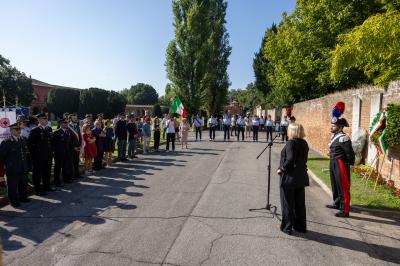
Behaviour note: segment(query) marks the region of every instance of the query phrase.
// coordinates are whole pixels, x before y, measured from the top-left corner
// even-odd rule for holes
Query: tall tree
[[[264,36],[262,40],[261,46],[259,50],[255,55],[253,62],[253,68],[255,76],[255,85],[258,91],[262,92],[265,96],[272,91],[272,85],[268,82],[267,75],[271,72],[272,68],[271,64],[267,58],[264,54],[264,49],[266,42],[268,38],[271,34],[275,34],[277,32],[277,28],[276,24],[272,24],[271,28],[267,29]]]
[[[168,45],[166,54],[166,61],[167,75],[172,84],[175,93],[179,96],[183,103],[189,114],[197,114],[203,106],[210,113],[216,112],[223,107],[226,97],[229,84],[229,78],[227,72],[227,67],[229,63],[228,58],[231,52],[231,48],[228,40],[229,36],[225,27],[225,20],[227,4],[222,0],[174,0],[172,3],[174,17],[175,37]]]
[[[71,88],[55,88],[49,91],[47,99],[47,106],[49,111],[53,113],[58,117],[62,117],[63,113],[68,112],[76,112],[79,107],[79,102],[80,90]]]
[[[137,104],[148,105],[152,105],[158,102],[158,94],[156,90],[151,85],[142,83],[137,83],[137,84],[130,87],[130,89],[126,89],[121,92],[121,94],[125,96],[128,104]]]
[[[24,106],[29,106],[34,98],[31,78],[26,76],[25,74],[14,67],[11,66],[9,60],[0,55],[0,94],[5,93],[6,99],[9,104],[14,104],[17,96],[20,103]]]
[[[342,88],[366,81],[365,75],[358,70],[351,73],[352,78],[348,80],[343,80],[339,83],[330,78],[330,69],[332,58],[332,51],[338,43],[338,35],[346,33],[356,26],[361,25],[366,18],[379,11],[379,6],[376,1],[364,0],[298,0],[294,12],[289,16],[284,13],[282,22],[278,27],[277,33],[269,36],[264,47],[264,55],[274,68],[266,77],[274,88],[268,96],[269,102],[275,106],[289,105],[295,102],[321,96]]]

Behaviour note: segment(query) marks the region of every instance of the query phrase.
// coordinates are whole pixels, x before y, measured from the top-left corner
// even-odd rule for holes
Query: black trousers
[[[80,154],[81,153],[74,150],[72,156],[72,177],[74,178],[78,178],[80,176],[79,169],[79,164],[80,160],[79,158]]]
[[[272,140],[273,127],[271,126],[267,126],[266,129],[267,138],[267,142],[270,140],[268,139]]]
[[[169,150],[170,141],[172,144],[172,149],[174,152],[175,148],[175,133],[167,133],[167,139],[166,150]]]
[[[237,126],[237,140],[239,141],[240,132],[242,135],[242,141],[244,141],[244,126]]]
[[[305,193],[305,188],[291,189],[280,187],[280,195],[282,215],[281,230],[285,232],[291,232],[293,228],[297,231],[301,232],[305,232],[307,230],[306,221]]]
[[[282,126],[281,129],[282,137],[282,141],[288,141],[288,137],[287,132],[288,127],[284,126]]]
[[[103,162],[104,152],[101,152],[97,151],[96,157],[94,159],[94,164],[93,166],[94,170],[99,170],[103,168]]]
[[[226,140],[226,139],[230,140],[230,126],[228,125],[223,125],[224,133],[224,140]]]
[[[253,141],[258,141],[258,134],[259,126],[252,126],[253,136]]]
[[[213,140],[215,140],[215,126],[211,126],[210,128],[209,126],[209,138]]]
[[[7,192],[9,200],[11,204],[15,204],[19,203],[20,200],[24,200],[27,199],[27,188],[28,182],[27,173],[19,173],[21,174],[9,175],[7,177]]]
[[[54,170],[54,184],[58,186],[62,184],[60,176],[60,175],[62,171],[62,177],[64,182],[66,182],[71,181],[72,177],[72,163],[69,153],[67,156],[66,154],[58,155],[56,154],[54,158],[55,163]]]
[[[35,189],[36,192],[41,192],[45,190],[49,190],[50,188],[50,179],[51,165],[51,161],[47,160],[33,160],[33,172],[32,176],[33,182]]]
[[[154,149],[157,150],[159,149],[160,143],[160,138],[161,132],[159,131],[154,131],[153,138],[154,136]]]
[[[332,190],[333,200],[333,204],[339,209],[348,215],[350,211],[350,166],[340,159],[330,159],[330,178]]]
[[[202,138],[202,127],[200,126],[201,127],[196,127],[196,139],[197,141],[199,135],[200,139],[199,137],[200,141]]]

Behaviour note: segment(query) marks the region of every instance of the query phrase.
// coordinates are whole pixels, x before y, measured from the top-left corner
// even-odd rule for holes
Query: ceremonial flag
[[[387,151],[387,146],[384,140],[384,138],[386,131],[386,122],[388,118],[389,114],[389,110],[390,108],[389,106],[385,106],[383,111],[379,114],[379,118],[372,125],[370,129],[370,141],[380,128],[384,128],[382,133],[379,137],[377,141],[377,146],[378,150],[380,153],[385,155]]]
[[[175,98],[174,102],[171,106],[172,112],[180,114],[184,119],[186,116],[186,112],[182,103],[179,97],[177,96],[175,96]]]

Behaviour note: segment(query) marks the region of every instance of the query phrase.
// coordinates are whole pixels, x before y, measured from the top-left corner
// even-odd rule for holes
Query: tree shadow
[[[136,183],[140,180],[145,180],[145,178],[132,177],[134,170],[116,168],[112,169],[108,169],[98,172],[99,176],[85,178],[76,183],[66,185],[65,187],[58,191],[49,193],[46,197],[31,197],[32,202],[22,205],[17,209],[8,206],[0,210],[0,238],[1,236],[4,251],[15,251],[23,248],[29,245],[37,245],[43,242],[54,234],[64,234],[63,229],[67,226],[77,221],[93,225],[104,224],[108,218],[102,217],[101,214],[108,209],[113,208],[124,210],[135,210],[138,206],[126,202],[126,197],[130,198],[141,197],[145,194],[135,191],[130,191],[133,189],[146,189],[150,187]],[[148,174],[143,170],[136,170],[136,174],[141,175]],[[125,199],[118,199],[118,196],[126,196]]]
[[[384,261],[394,263],[399,263],[400,259],[400,248],[391,247],[377,244],[367,243],[363,241],[342,237],[330,235],[314,231],[309,231],[305,234],[299,234],[298,236],[308,240],[332,246],[335,246],[351,250],[368,254],[370,257],[378,259]]]

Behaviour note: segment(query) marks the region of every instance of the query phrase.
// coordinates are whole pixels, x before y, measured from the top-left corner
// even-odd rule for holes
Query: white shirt
[[[168,124],[168,122],[167,118],[164,117],[162,120],[162,126],[163,128],[167,128]]]
[[[252,120],[252,125],[255,126],[259,126],[260,124],[259,120],[255,119]]]
[[[217,125],[217,121],[216,118],[209,118],[208,121],[208,126],[212,127],[210,126],[216,126]]]
[[[272,127],[273,125],[273,121],[269,119],[267,119],[266,122],[266,126],[268,127]]]
[[[281,126],[283,126],[287,127],[288,125],[288,121],[284,120],[282,121],[281,122]]]
[[[231,119],[229,118],[224,118],[223,120],[223,124],[226,125],[231,125]]]
[[[261,125],[264,125],[265,121],[264,122],[264,118],[260,118],[260,120],[259,121]]]
[[[167,135],[169,133],[175,133],[175,125],[174,121],[170,120],[168,120],[167,123],[168,126],[166,131]]]
[[[244,126],[245,124],[245,122],[243,118],[239,118],[237,121],[237,125],[240,126]]]
[[[233,117],[231,120],[231,125],[234,126],[235,126],[236,122],[236,119]]]

